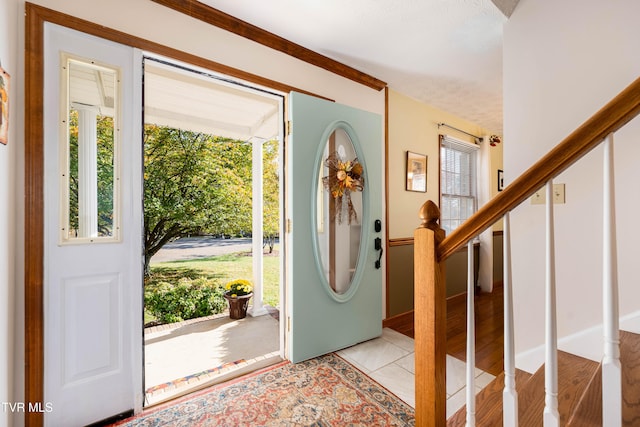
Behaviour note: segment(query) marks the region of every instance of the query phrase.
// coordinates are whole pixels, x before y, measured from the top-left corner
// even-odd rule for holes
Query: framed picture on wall
[[[8,136],[9,114],[9,82],[10,76],[4,69],[0,67],[0,143],[7,145]]]
[[[407,151],[406,162],[406,191],[426,192],[427,186],[427,157],[428,156]]]
[[[501,191],[504,189],[504,185],[503,170],[498,169],[497,174],[497,191]]]

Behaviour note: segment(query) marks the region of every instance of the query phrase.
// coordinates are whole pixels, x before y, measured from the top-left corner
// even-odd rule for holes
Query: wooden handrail
[[[548,181],[558,175],[597,146],[610,134],[618,130],[640,113],[640,78],[638,78],[554,148],[486,204],[441,242],[437,249],[438,260],[443,261],[467,242],[481,233],[528,198]]]

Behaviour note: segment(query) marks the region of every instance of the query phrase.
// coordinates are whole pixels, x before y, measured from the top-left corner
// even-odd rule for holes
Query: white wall
[[[186,16],[147,0],[88,0],[71,2],[64,0],[38,0],[33,3],[109,27],[139,37],[194,54],[208,59],[330,98],[342,103],[384,115],[384,92],[370,89],[285,55]],[[0,236],[8,235],[9,239],[0,238],[0,378],[11,378],[5,385],[4,379],[0,383],[0,402],[10,400],[23,401],[23,374],[24,298],[21,291],[23,280],[23,204],[16,205],[16,215],[9,207],[14,206],[14,200],[22,200],[24,185],[22,173],[24,161],[24,147],[23,120],[12,122],[12,139],[10,148],[0,147]],[[24,58],[16,52],[24,52],[24,0],[0,0],[0,59],[13,75],[12,113],[19,110],[21,117],[24,104],[23,80],[21,75],[24,65]],[[0,406],[0,427],[9,423]],[[13,295],[13,283],[20,284],[16,288],[17,295]],[[16,377],[12,382],[10,372],[15,372]],[[16,230],[17,236],[13,237],[10,230]],[[17,425],[22,421],[18,419],[11,423]],[[15,261],[10,257],[13,253],[17,254]],[[11,352],[11,348],[15,348],[15,358]],[[11,396],[11,389],[15,389],[15,396]],[[11,342],[13,333],[16,343]],[[283,26],[287,17],[283,15]],[[17,267],[14,274],[13,263]],[[12,188],[16,188],[14,197]]]
[[[38,0],[34,3],[96,23],[209,59],[271,79],[315,92],[340,102],[380,114],[384,113],[384,93],[367,88],[286,55],[240,37],[147,0],[91,0],[79,2],[71,2],[63,0]],[[282,23],[286,25],[286,14],[283,14]]]
[[[17,4],[4,0],[0,4],[0,62],[3,68],[11,75],[9,97],[10,105],[9,136],[7,145],[0,145],[0,426],[9,426],[13,424],[10,412],[5,409],[5,402],[12,402],[14,398],[13,388],[14,354],[14,302],[15,284],[14,253],[15,235],[13,231],[15,215],[12,208],[15,204],[15,156],[16,148],[19,144],[16,139],[18,124],[19,105],[16,101],[16,95],[23,80],[18,76],[17,51],[17,44],[10,42],[17,39]]]
[[[621,0],[604,1],[596,0],[522,0],[504,28],[504,82],[505,140],[510,142],[504,148],[506,184],[526,169],[640,75],[640,58],[638,54],[640,2]],[[559,316],[558,336],[562,337],[601,323],[602,313],[601,303],[602,185],[602,149],[598,148],[554,181],[566,184],[566,205],[556,205],[556,251]],[[513,213],[513,276],[515,288],[516,351],[521,352],[543,343],[544,259],[544,206],[525,203]],[[640,207],[640,169],[636,166],[640,158],[640,119],[636,119],[616,136],[616,163],[619,270],[621,314],[640,310],[640,288],[632,269],[637,257],[636,243],[640,234],[635,218]]]

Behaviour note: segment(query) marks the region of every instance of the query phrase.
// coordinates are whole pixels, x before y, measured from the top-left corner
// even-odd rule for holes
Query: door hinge
[[[291,330],[291,318],[289,315],[287,318],[287,332],[290,332]]]
[[[287,219],[286,226],[286,233],[291,233],[292,229],[292,221],[291,219]]]
[[[286,123],[286,135],[290,135],[291,133],[292,123],[289,119]]]

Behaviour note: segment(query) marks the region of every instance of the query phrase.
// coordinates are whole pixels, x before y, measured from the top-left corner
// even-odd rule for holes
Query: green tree
[[[114,206],[113,201],[114,189],[113,185],[114,173],[114,126],[113,117],[97,116],[96,131],[97,154],[98,226],[99,236],[110,236],[113,232],[113,218]],[[71,110],[69,117],[69,229],[78,230],[79,226],[78,186],[79,182],[78,167],[79,162],[78,153],[78,110]]]
[[[269,248],[269,253],[273,252],[275,241],[279,234],[279,222],[280,218],[279,209],[279,145],[277,139],[266,142],[263,146],[263,239]]]
[[[145,238],[145,273],[149,273],[150,258],[167,243],[179,237],[201,233],[231,235],[248,232],[251,228],[251,144],[200,133],[147,124],[145,128],[144,218]]]

